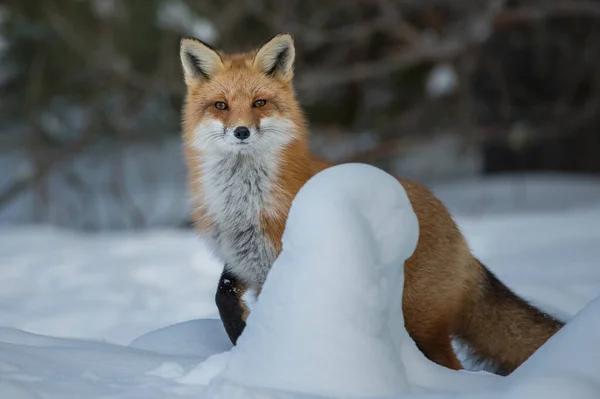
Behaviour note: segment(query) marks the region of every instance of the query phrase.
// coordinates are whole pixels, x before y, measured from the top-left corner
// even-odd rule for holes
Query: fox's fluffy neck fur
[[[198,185],[203,188],[194,199],[196,211],[204,214],[211,226],[204,233],[216,253],[236,275],[253,284],[257,288],[262,285],[272,264],[280,250],[280,244],[276,239],[282,232],[293,197],[303,183],[309,179],[310,163],[309,152],[304,140],[294,140],[282,148],[274,152],[256,151],[247,151],[225,154],[217,154],[203,153],[199,154],[200,162],[194,166],[199,173]],[[285,133],[296,136],[306,134],[304,125],[290,124],[289,128],[297,131]],[[285,162],[291,158],[295,162]]]

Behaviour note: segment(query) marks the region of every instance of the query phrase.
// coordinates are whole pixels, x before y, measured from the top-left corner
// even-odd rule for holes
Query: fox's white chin
[[[237,126],[225,127],[221,121],[213,119],[207,120],[198,125],[194,131],[195,134],[193,144],[195,148],[204,152],[233,153],[243,153],[257,151],[257,152],[276,153],[294,140],[296,133],[296,129],[294,123],[288,119],[277,117],[262,118],[259,128],[250,127],[250,136],[242,141],[234,136],[234,131]]]
[[[234,144],[226,143],[225,146],[226,146],[228,151],[235,153],[247,153],[252,151],[254,147],[252,143],[245,143],[241,142],[243,143],[232,143]]]

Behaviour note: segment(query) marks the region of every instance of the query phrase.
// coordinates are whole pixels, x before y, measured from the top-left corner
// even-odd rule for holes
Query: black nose
[[[241,140],[247,139],[250,135],[250,131],[247,127],[243,126],[236,127],[233,133],[235,137]]]

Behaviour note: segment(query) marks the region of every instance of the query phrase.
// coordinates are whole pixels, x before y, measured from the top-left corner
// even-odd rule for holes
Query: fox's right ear
[[[180,56],[184,74],[185,81],[187,85],[209,80],[219,68],[223,66],[222,60],[217,52],[213,48],[199,40],[185,37],[181,40],[180,51]]]

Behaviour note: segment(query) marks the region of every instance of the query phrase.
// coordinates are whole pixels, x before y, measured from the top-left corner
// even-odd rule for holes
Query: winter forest
[[[289,399],[512,398],[600,398],[600,106],[600,1],[594,0],[169,0],[5,0],[0,6],[0,399],[133,399],[224,398]],[[323,170],[302,185],[273,245],[282,253],[260,252],[262,241],[249,241],[247,253],[262,253],[273,265],[258,293],[238,299],[247,306],[246,328],[235,346],[227,335],[215,299],[229,250],[240,240],[199,234],[197,193],[191,187],[182,113],[187,92],[181,38],[190,37],[205,43],[192,52],[209,84],[212,78],[203,57],[215,50],[230,54],[265,48],[281,32],[293,36],[293,90],[307,122],[310,153],[337,166]],[[444,205],[466,242],[465,248],[516,297],[564,325],[513,372],[503,376],[480,362],[464,339],[476,328],[486,329],[489,344],[503,354],[519,351],[545,322],[515,313],[499,321],[491,317],[507,307],[506,296],[497,295],[483,317],[465,321],[465,331],[450,335],[453,350],[464,369],[455,371],[432,360],[412,333],[411,314],[459,314],[421,301],[408,305],[406,292],[429,292],[435,303],[451,302],[435,284],[413,284],[411,256],[422,251],[451,271],[433,269],[434,280],[474,305],[494,281],[452,282],[462,272],[443,248],[450,241],[435,231],[436,245],[422,249],[423,234],[442,218],[437,207],[422,211],[409,190],[389,175],[423,185]],[[233,197],[204,189],[215,216]],[[240,194],[244,212],[261,201]],[[246,182],[242,170],[235,169],[228,183]],[[234,230],[245,231],[243,214],[235,213]],[[539,321],[514,334],[522,318]],[[255,144],[254,157],[276,154]],[[274,65],[285,69],[290,49]],[[194,126],[194,140],[201,141],[201,127]],[[301,157],[289,156],[286,162],[297,166]],[[247,183],[262,193],[259,181]],[[204,160],[214,156],[203,146]],[[272,169],[278,179],[284,167]]]

